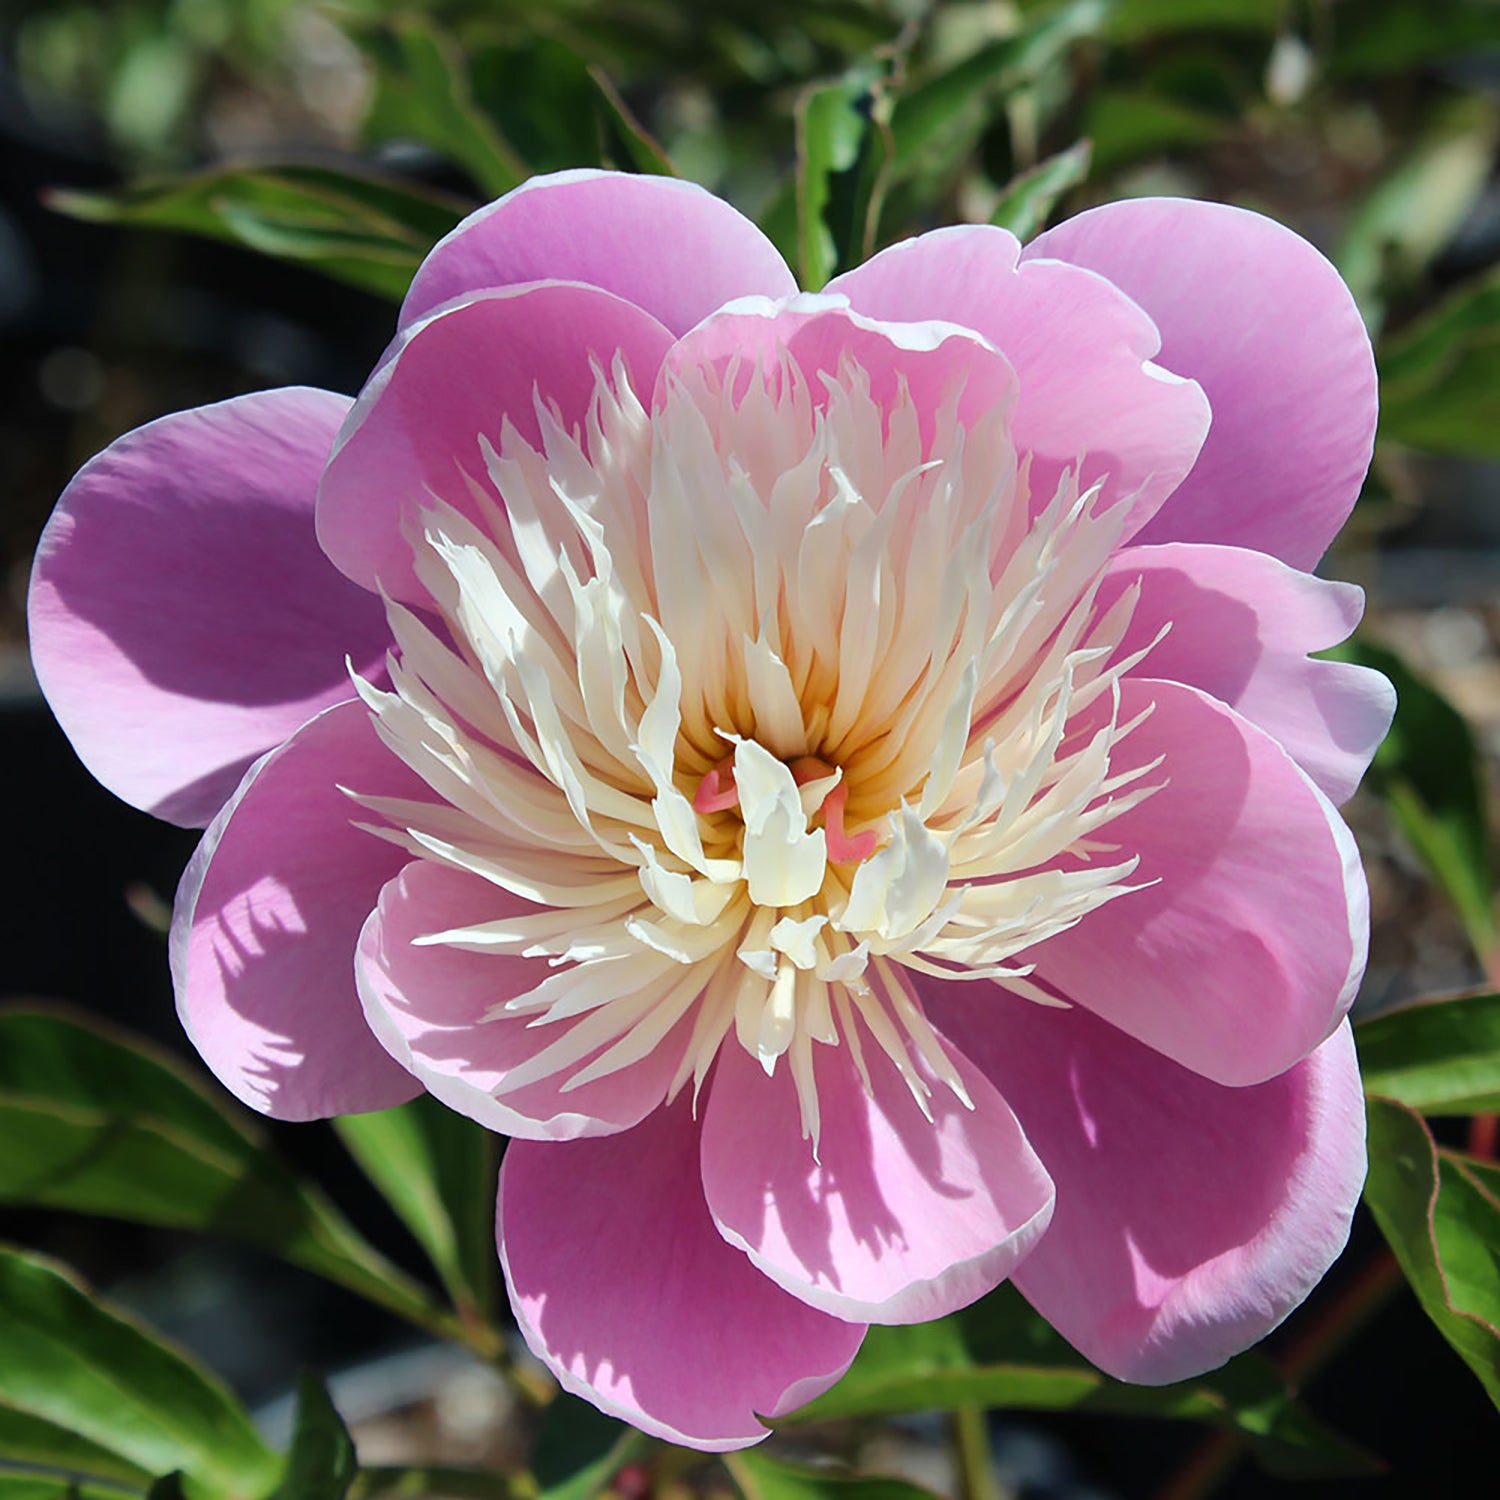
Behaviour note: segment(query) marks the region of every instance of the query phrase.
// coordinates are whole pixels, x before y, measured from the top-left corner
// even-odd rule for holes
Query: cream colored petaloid
[[[419,856],[469,871],[536,905],[535,913],[425,934],[423,943],[549,959],[556,972],[495,1008],[559,1035],[503,1081],[501,1093],[550,1076],[572,1089],[641,1060],[682,1023],[692,1032],[672,1089],[701,1086],[721,1045],[737,1045],[795,1078],[804,1135],[819,1138],[813,1047],[846,1046],[862,1076],[870,1045],[890,1056],[925,1110],[928,1089],[913,1055],[964,1099],[963,1083],[911,994],[904,970],[995,980],[1040,1003],[1057,1002],[1028,981],[1024,951],[1128,890],[1136,859],[1095,835],[1150,792],[1149,767],[1112,774],[1111,753],[1133,726],[1119,721],[1117,679],[1138,659],[1117,654],[1136,591],[1096,618],[1095,592],[1129,507],[1103,508],[1067,474],[1052,497],[1031,497],[1002,405],[963,425],[955,390],[925,442],[912,401],[876,402],[864,371],[847,360],[815,390],[790,360],[672,372],[648,411],[619,363],[599,372],[587,428],[573,434],[539,401],[540,446],[506,426],[498,446],[477,440],[489,485],[468,480],[478,525],[436,494],[409,522],[417,569],[440,623],[392,602],[391,690],[355,679],[383,740],[441,799],[440,805],[361,798],[390,825],[376,830]]]

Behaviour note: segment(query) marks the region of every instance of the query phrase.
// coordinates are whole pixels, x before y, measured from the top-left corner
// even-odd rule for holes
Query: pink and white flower
[[[357,399],[293,388],[166,417],[120,439],[75,478],[41,542],[30,599],[35,660],[47,696],[91,771],[132,804],[207,831],[180,887],[170,953],[183,1021],[210,1068],[252,1107],[291,1120],[390,1106],[424,1089],[511,1140],[499,1185],[498,1246],[524,1337],[565,1385],[652,1432],[710,1449],[743,1446],[846,1369],[868,1323],[929,1320],[1010,1278],[1080,1351],[1124,1379],[1167,1382],[1214,1366],[1279,1323],[1339,1253],[1364,1173],[1363,1103],[1345,1014],[1362,973],[1368,913],[1356,850],[1333,805],[1349,797],[1391,717],[1383,678],[1307,655],[1347,636],[1362,608],[1359,590],[1309,575],[1357,495],[1375,428],[1374,364],[1357,311],[1331,267],[1294,233],[1249,212],[1198,202],[1140,199],[1085,212],[1025,248],[998,228],[958,227],[909,240],[808,296],[753,224],[686,183],[574,171],[535,181],[471,217],[433,251],[410,288],[396,340]]]

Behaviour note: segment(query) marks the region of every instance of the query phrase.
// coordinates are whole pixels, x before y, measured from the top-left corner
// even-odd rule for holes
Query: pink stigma
[[[852,837],[845,832],[843,821],[848,789],[841,781],[825,797],[819,809],[823,817],[827,855],[830,861],[840,864],[860,863],[876,851],[878,832],[871,827]],[[738,794],[730,757],[704,774],[692,800],[692,806],[700,815],[720,811],[738,805]],[[801,785],[831,774],[831,768],[816,757],[801,757],[789,764],[796,784]]]

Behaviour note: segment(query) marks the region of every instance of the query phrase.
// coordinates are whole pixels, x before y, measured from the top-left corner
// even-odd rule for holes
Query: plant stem
[[[1005,1500],[1004,1492],[994,1471],[985,1410],[980,1406],[964,1405],[953,1409],[953,1437],[964,1500]]]

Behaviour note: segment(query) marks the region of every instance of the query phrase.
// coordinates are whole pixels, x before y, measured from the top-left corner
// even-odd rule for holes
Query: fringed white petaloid
[[[679,1026],[692,1030],[673,1088],[700,1087],[721,1045],[743,1045],[770,1073],[784,1057],[797,1086],[805,1135],[819,1134],[812,1047],[845,1045],[862,1075],[868,1046],[889,1055],[925,1110],[928,1089],[914,1055],[963,1098],[963,1085],[909,989],[908,971],[994,980],[1040,1003],[1061,1003],[1026,978],[1025,950],[1128,891],[1136,861],[1096,836],[1152,790],[1145,769],[1112,771],[1112,753],[1133,726],[1118,719],[1119,650],[1135,594],[1096,618],[1095,593],[1128,506],[1102,507],[1067,474],[1047,504],[1034,507],[1003,408],[961,425],[954,393],[925,448],[912,402],[877,405],[864,372],[848,362],[816,392],[789,362],[669,375],[657,411],[645,410],[620,365],[599,375],[586,429],[572,433],[539,401],[540,448],[505,426],[498,449],[477,439],[468,515],[436,495],[410,521],[417,570],[438,625],[392,602],[391,690],[357,682],[385,743],[433,789],[434,803],[359,799],[384,822],[375,830],[418,856],[471,872],[535,905],[527,914],[429,934],[421,942],[548,959],[552,973],[495,1009],[557,1031],[557,1039],[506,1078],[502,1092],[554,1075],[569,1089],[640,1061]]]

